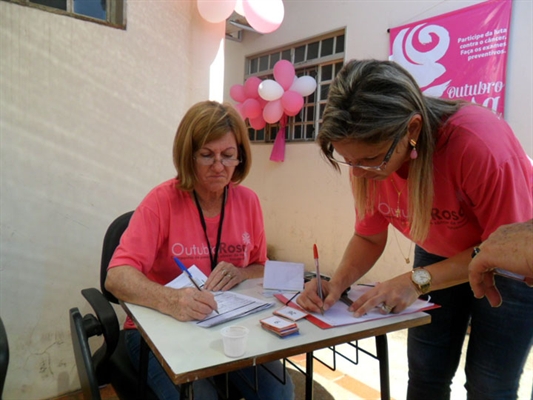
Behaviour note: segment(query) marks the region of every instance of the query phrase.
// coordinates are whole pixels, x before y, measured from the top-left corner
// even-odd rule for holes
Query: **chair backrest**
[[[102,293],[108,301],[118,304],[116,297],[105,289],[105,282],[107,274],[107,268],[116,248],[120,242],[120,239],[123,233],[128,227],[133,211],[129,211],[116,218],[109,226],[104,237],[102,251],[100,275],[100,285]]]
[[[8,368],[9,360],[9,347],[7,335],[2,319],[0,317],[0,399],[2,399],[2,395]]]
[[[71,335],[76,363],[83,396],[85,400],[100,400],[101,398],[94,365],[88,339],[91,336],[87,334],[87,330],[93,330],[99,323],[91,314],[82,317],[78,308],[72,308],[69,313],[70,315],[70,323]]]

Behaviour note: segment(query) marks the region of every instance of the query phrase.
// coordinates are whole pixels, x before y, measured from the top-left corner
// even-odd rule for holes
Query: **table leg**
[[[146,398],[147,379],[148,371],[148,364],[149,348],[145,340],[141,334],[140,348],[139,371],[139,390],[138,392],[141,400]]]
[[[376,344],[376,349],[377,357],[379,361],[380,376],[380,380],[381,400],[390,400],[389,372],[388,351],[388,347],[387,338],[385,334],[384,335],[375,336]]]
[[[306,371],[305,375],[306,379],[305,386],[305,399],[308,400],[313,400],[313,352],[310,352],[306,353]]]

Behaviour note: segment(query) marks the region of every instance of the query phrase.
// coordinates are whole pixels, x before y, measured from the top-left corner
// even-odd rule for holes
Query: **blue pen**
[[[177,257],[173,257],[175,262],[182,271],[182,272],[186,273],[189,279],[197,289],[201,291],[201,289],[198,285],[194,280],[191,274],[187,268]]]
[[[192,276],[188,269],[177,257],[173,257],[173,258],[175,262],[182,271],[187,275],[189,279],[196,288],[201,291],[201,289],[195,281]],[[215,309],[214,311],[218,314],[219,314],[218,310]]]

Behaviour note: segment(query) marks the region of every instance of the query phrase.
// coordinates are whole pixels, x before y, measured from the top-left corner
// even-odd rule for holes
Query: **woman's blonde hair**
[[[436,140],[436,132],[449,116],[455,113],[464,102],[425,97],[413,77],[403,68],[394,62],[373,60],[351,60],[341,70],[331,84],[322,124],[317,140],[323,153],[338,171],[339,167],[331,158],[333,150],[332,143],[345,140],[354,140],[370,144],[374,144],[391,140],[398,135],[407,133],[409,122],[414,115],[420,115],[422,119],[422,127],[416,144],[418,158],[410,162],[408,183],[410,236],[414,241],[421,242],[426,238],[429,231],[434,192],[433,185],[433,156]],[[362,218],[373,209],[377,182],[369,179],[353,177],[352,184],[358,217]]]
[[[248,174],[251,166],[251,149],[247,130],[244,121],[236,109],[230,103],[220,103],[213,101],[203,101],[192,106],[187,112],[179,124],[173,145],[173,161],[177,172],[178,186],[181,190],[192,191],[197,180],[195,169],[195,153],[207,143],[221,138],[229,132],[233,133],[237,143],[240,162],[235,169],[231,181],[237,184],[243,181]]]

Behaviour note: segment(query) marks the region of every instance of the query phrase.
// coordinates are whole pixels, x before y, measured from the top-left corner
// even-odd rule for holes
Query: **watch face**
[[[430,282],[431,280],[431,276],[429,272],[424,269],[414,269],[412,278],[415,283],[419,285],[424,285]]]

